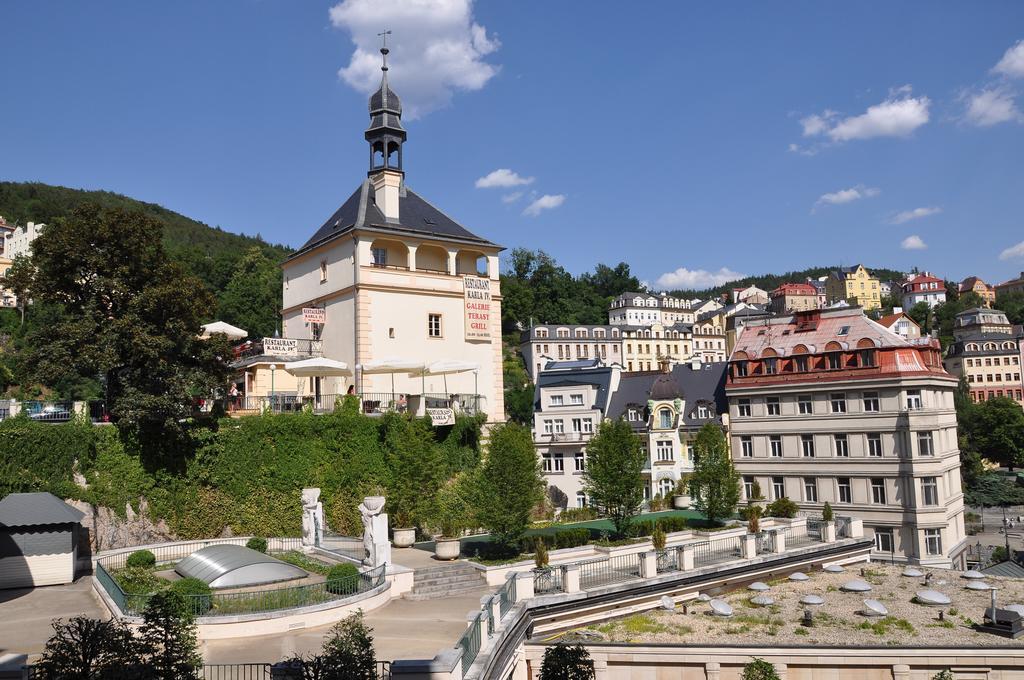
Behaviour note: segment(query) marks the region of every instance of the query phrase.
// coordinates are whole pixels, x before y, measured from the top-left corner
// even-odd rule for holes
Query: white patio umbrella
[[[321,357],[317,357],[284,363],[284,370],[296,377],[326,377],[351,376],[352,372],[344,362]]]
[[[392,388],[392,393],[394,393],[394,373],[405,373],[414,374],[425,369],[425,365],[424,361],[408,359],[397,357],[390,357],[377,360],[372,360],[356,366],[361,375],[376,374],[391,374]]]
[[[217,321],[202,325],[202,333],[199,337],[205,340],[215,334],[223,334],[232,339],[240,339],[248,336],[247,331],[221,321]]]
[[[410,371],[410,375],[419,375],[423,378],[428,375],[434,376],[439,375],[444,376],[444,388],[446,395],[448,391],[446,375],[479,370],[479,365],[475,363],[461,360],[440,360],[428,364],[418,371]]]

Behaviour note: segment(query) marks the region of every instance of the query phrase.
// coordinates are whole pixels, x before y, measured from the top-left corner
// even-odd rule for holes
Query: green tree
[[[504,396],[504,402],[507,419],[522,425],[528,425],[532,423],[534,408],[534,387],[520,357],[514,352],[506,352],[503,362]]]
[[[439,488],[444,480],[445,468],[440,448],[436,444],[432,430],[424,419],[411,419],[398,414],[387,414],[382,424],[387,462],[390,473],[390,481],[388,485],[388,502],[398,528],[407,528],[417,526],[422,527],[429,516]]]
[[[69,372],[85,377],[99,376],[105,383],[108,405],[122,430],[136,434],[157,452],[182,434],[181,421],[189,416],[193,397],[207,397],[226,382],[229,347],[223,336],[204,342],[197,338],[202,320],[215,302],[203,284],[169,260],[161,242],[161,224],[145,215],[84,205],[67,218],[54,221],[34,242],[31,268],[21,283],[35,301],[60,308],[61,313],[48,327],[36,329],[30,334],[23,357],[30,373],[41,384],[52,385],[66,379]]]
[[[696,460],[690,486],[695,508],[702,512],[712,522],[731,516],[740,498],[740,477],[733,465],[725,438],[720,427],[708,422],[701,428],[695,440],[695,452]]]
[[[755,657],[752,661],[744,666],[742,676],[742,680],[779,680],[779,676],[773,664],[763,659]]]
[[[282,276],[280,265],[268,258],[261,247],[253,246],[239,260],[230,279],[219,297],[218,315],[222,320],[245,329],[251,337],[272,336],[279,327],[281,302]]]
[[[1008,397],[997,397],[975,404],[971,411],[972,416],[965,428],[969,437],[970,449],[977,452],[983,457],[1011,468],[1024,466],[1024,412],[1018,403]]]
[[[498,545],[511,552],[518,543],[528,526],[531,509],[542,499],[544,486],[540,473],[540,468],[529,428],[513,423],[499,424],[491,430],[488,450],[477,475],[474,493],[474,504],[479,524],[489,530]]]
[[[175,680],[185,678],[197,678],[202,659],[198,649],[196,625],[184,598],[176,592],[167,590],[156,593],[149,598],[143,613],[143,623],[140,629],[141,643],[145,654],[148,678],[155,680]]]
[[[373,644],[372,629],[365,624],[360,610],[334,625],[330,630],[323,646],[322,656],[325,662],[326,673],[322,676],[323,680],[377,680],[377,666]]]
[[[540,671],[540,680],[592,680],[596,677],[593,661],[585,647],[579,644],[573,645],[567,645],[562,642],[548,647],[545,651]]]
[[[617,534],[627,535],[632,519],[639,514],[642,507],[644,483],[642,474],[645,458],[640,446],[640,440],[626,421],[620,419],[603,422],[587,447],[587,461],[583,476],[584,490],[592,504],[612,520]]]
[[[1003,507],[1024,504],[1024,490],[1004,476],[996,473],[989,472],[978,476],[968,488],[965,493],[966,503],[971,506],[999,506]]]
[[[1024,324],[1024,292],[1012,292],[999,295],[995,306],[1006,314],[1009,321],[1013,324]]]
[[[128,628],[116,620],[103,621],[82,616],[76,616],[67,621],[57,620],[53,623],[54,632],[47,642],[38,665],[43,672],[43,677],[65,680],[126,680],[140,677],[138,659],[140,650],[137,642]]]

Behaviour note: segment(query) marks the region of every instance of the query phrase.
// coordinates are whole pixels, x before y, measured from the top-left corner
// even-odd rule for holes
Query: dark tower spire
[[[388,71],[387,58],[389,50],[386,46],[386,37],[392,32],[388,30],[380,34],[383,39],[383,44],[380,50],[382,57],[382,77],[380,88],[369,99],[370,124],[365,133],[365,138],[370,144],[370,174],[386,170],[402,172],[402,147],[407,135],[401,124],[401,103],[398,97],[389,87],[387,76]]]

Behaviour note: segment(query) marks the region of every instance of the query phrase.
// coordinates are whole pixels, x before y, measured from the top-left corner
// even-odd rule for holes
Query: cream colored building
[[[1024,293],[1024,272],[1021,272],[1020,276],[1017,278],[1009,280],[994,286],[995,294],[997,299],[1000,296],[1012,293]]]
[[[797,502],[804,513],[820,516],[824,503],[829,502],[837,514],[862,517],[867,534],[875,536],[875,557],[941,567],[962,566],[966,542],[954,395],[958,380],[943,369],[939,341],[932,339],[906,340],[869,319],[856,307],[800,313],[745,325],[730,358],[727,391],[729,402],[731,447],[735,464],[748,488],[755,479],[769,500],[785,496]]]
[[[879,280],[871,275],[861,264],[851,267],[846,267],[833,271],[826,280],[826,295],[830,304],[843,300],[852,305],[858,305],[867,311],[879,308],[881,304],[881,292]]]
[[[401,124],[401,103],[388,84],[385,64],[381,87],[370,98],[371,123],[365,134],[370,149],[370,169],[366,179],[283,266],[283,337],[323,341],[323,356],[343,362],[355,370],[355,390],[361,394],[375,394],[374,401],[400,400],[409,395],[432,395],[436,402],[446,402],[455,394],[461,407],[472,406],[486,412],[492,422],[504,420],[500,321],[501,301],[498,258],[501,247],[470,232],[408,187],[401,162],[406,133]],[[383,360],[389,365],[454,361],[474,364],[477,370],[423,377],[399,370],[384,374],[370,371]],[[329,378],[323,392],[344,391],[346,378]]]
[[[601,366],[620,365],[624,361],[622,327],[618,326],[545,324],[532,327],[521,332],[520,352],[529,375],[532,382],[536,383],[538,376],[549,362],[596,359]]]
[[[623,369],[628,372],[634,372],[658,370],[664,366],[671,366],[689,359],[693,352],[693,327],[688,324],[678,323],[668,326],[658,323],[647,326],[618,326],[622,334]]]
[[[954,343],[949,346],[944,362],[947,371],[958,378],[965,375],[972,400],[978,402],[997,397],[1008,397],[1024,407],[1024,381],[1022,377],[1022,357],[1024,345],[1024,330],[1011,324],[1003,311],[985,308],[973,308],[962,312],[957,315],[954,327]]]
[[[693,301],[664,294],[626,292],[620,295],[612,301],[609,307],[609,323],[613,325],[622,325],[647,327],[656,324],[669,326],[680,323],[689,324],[694,322],[696,311],[692,307]]]
[[[700,314],[692,327],[693,345],[693,354],[700,357],[704,363],[722,362],[727,359],[727,342],[725,328],[729,312],[739,310],[739,304],[724,308]]]

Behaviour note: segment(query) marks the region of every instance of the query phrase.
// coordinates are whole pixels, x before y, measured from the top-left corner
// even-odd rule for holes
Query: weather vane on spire
[[[382,46],[380,51],[383,56],[382,72],[388,70],[386,59],[389,51],[386,45],[387,36],[393,32],[390,30],[384,30],[386,31],[376,34],[382,38]]]

